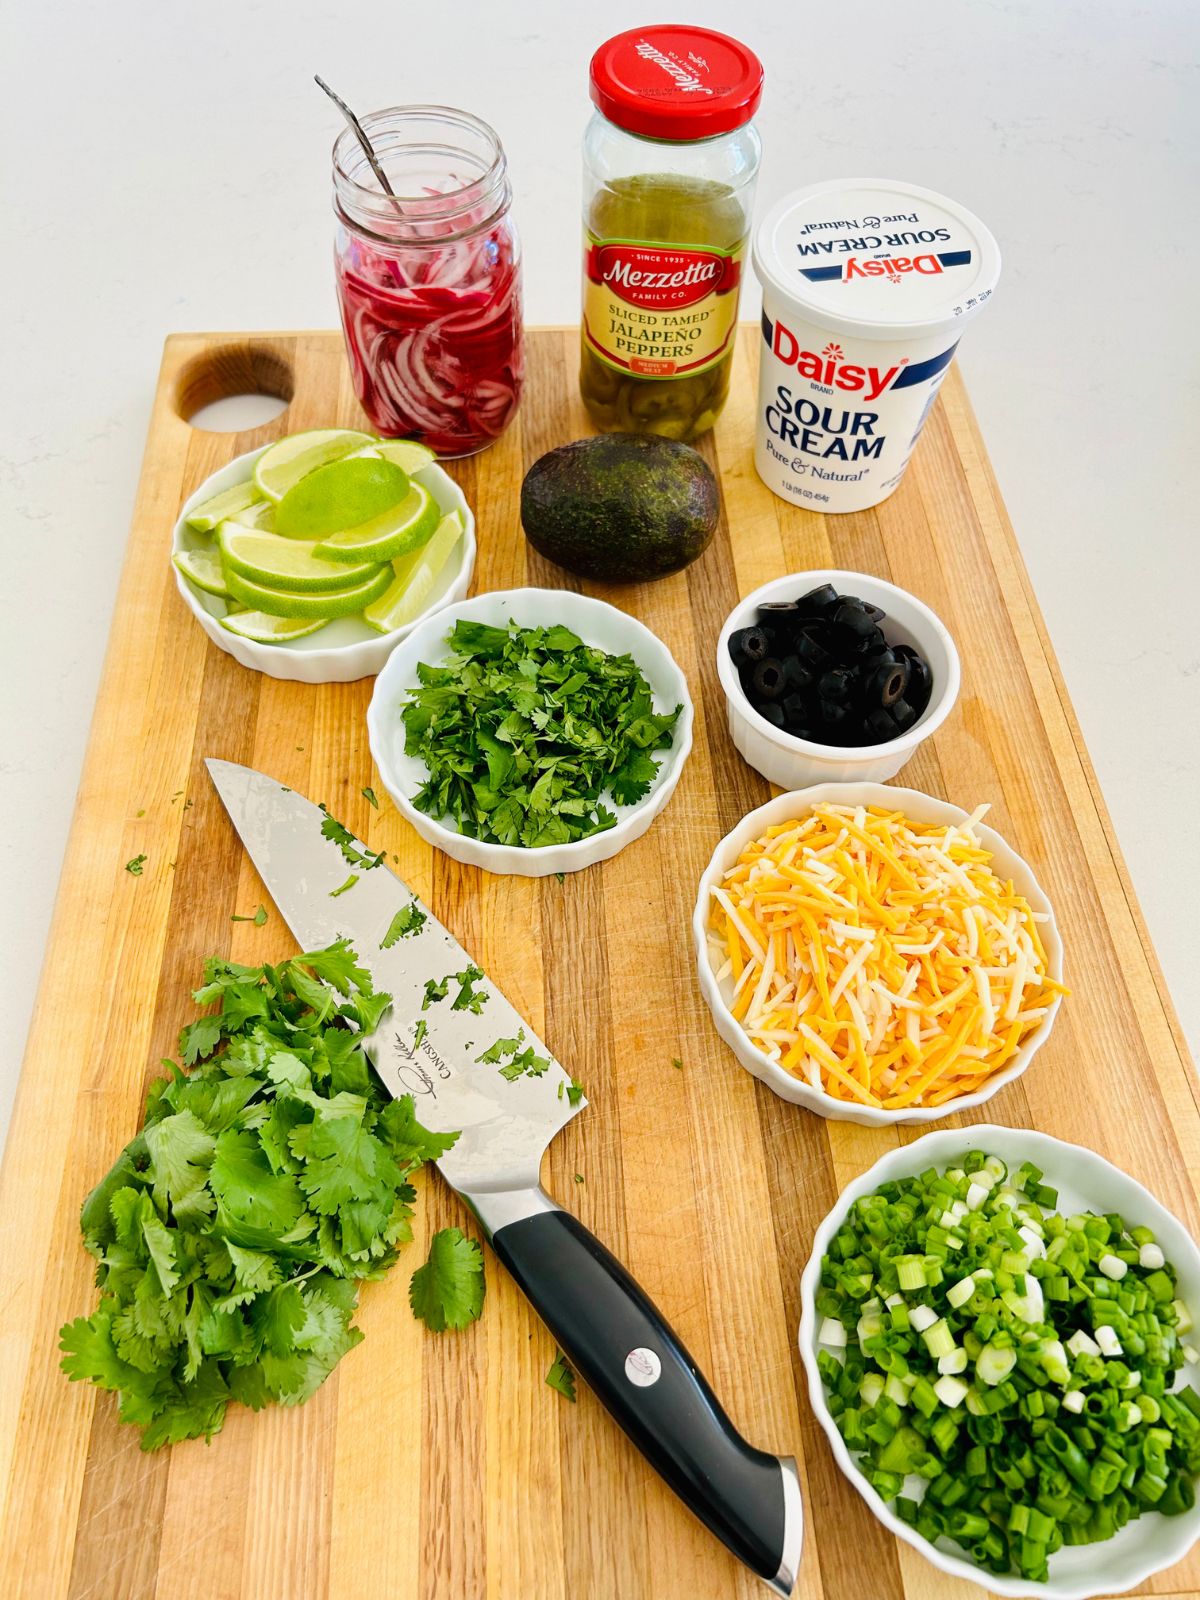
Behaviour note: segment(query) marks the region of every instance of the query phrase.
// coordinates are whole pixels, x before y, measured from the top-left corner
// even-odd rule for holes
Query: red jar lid
[[[622,129],[646,137],[676,141],[704,139],[733,130],[751,120],[761,98],[764,68],[751,50],[734,39],[713,30],[686,25],[662,25],[620,33],[599,48],[593,56],[590,70],[591,98],[605,117]]]

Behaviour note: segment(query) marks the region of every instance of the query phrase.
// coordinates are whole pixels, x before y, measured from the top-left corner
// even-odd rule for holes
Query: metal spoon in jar
[[[341,97],[337,95],[319,75],[314,75],[315,82],[340,109],[354,134],[384,194],[390,199],[398,214],[404,216],[403,210],[364,130],[355,114]]]

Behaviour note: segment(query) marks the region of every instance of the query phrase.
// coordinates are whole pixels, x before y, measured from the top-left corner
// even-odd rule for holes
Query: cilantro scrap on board
[[[481,1315],[485,1291],[482,1252],[478,1242],[466,1238],[457,1227],[441,1229],[433,1235],[427,1261],[413,1273],[408,1296],[414,1316],[435,1332],[464,1328]]]
[[[460,619],[447,637],[452,653],[441,665],[418,664],[418,684],[402,706],[407,754],[422,759],[430,776],[413,799],[417,808],[434,817],[452,816],[461,833],[491,842],[535,848],[577,840],[615,826],[617,817],[600,798],[607,793],[616,804],[631,805],[646,795],[660,768],[651,752],[670,747],[681,706],[666,714],[655,714],[651,687],[631,655],[614,656],[587,644],[565,626],[522,628],[513,620],[504,628]]]
[[[145,862],[148,858],[143,852],[130,860],[125,865],[124,870],[134,876],[138,876],[142,875]]]
[[[416,1169],[450,1149],[458,1135],[434,1135],[417,1123],[411,1096],[390,1100],[358,1045],[388,1005],[347,941],[261,968],[210,957],[195,1001],[215,1009],[184,1028],[179,1045],[188,1073],[169,1061],[170,1075],[150,1085],[143,1127],[82,1205],[83,1242],[98,1262],[99,1306],[60,1330],[65,1373],[118,1393],[120,1418],[141,1427],[143,1449],[219,1431],[231,1400],[257,1408],[305,1401],[362,1336],[353,1325],[358,1280],[381,1278],[410,1239]],[[441,1247],[429,1298],[446,1326],[460,1326],[468,1307],[482,1302],[482,1287],[460,1282],[467,1270],[456,1248],[447,1264]]]
[[[575,1373],[561,1350],[558,1350],[554,1361],[548,1371],[545,1380],[546,1384],[570,1401],[575,1404],[577,1398]]]
[[[255,913],[244,915],[233,913],[230,917],[230,922],[250,922],[259,927],[264,926],[268,919],[268,914],[264,905],[260,903]]]

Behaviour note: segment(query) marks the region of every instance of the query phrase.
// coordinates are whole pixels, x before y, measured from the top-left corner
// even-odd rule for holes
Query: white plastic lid
[[[941,194],[896,180],[830,180],[793,192],[773,208],[756,229],[751,259],[760,281],[786,297],[804,315],[820,326],[869,338],[903,337],[913,333],[931,333],[962,323],[978,313],[997,285],[1001,257],[994,236],[974,214]]]

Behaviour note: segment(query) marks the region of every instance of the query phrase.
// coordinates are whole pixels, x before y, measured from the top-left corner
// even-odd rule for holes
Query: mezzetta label
[[[602,359],[621,370],[643,377],[671,377],[698,372],[715,364],[725,354],[734,331],[741,272],[742,246],[731,254],[694,247],[599,239],[590,233],[585,236],[584,329],[590,348]]]

